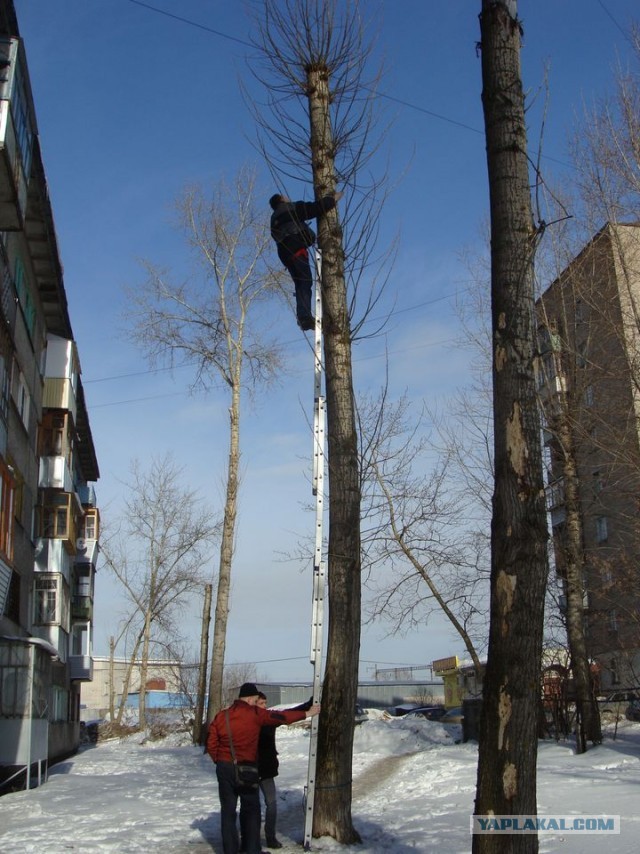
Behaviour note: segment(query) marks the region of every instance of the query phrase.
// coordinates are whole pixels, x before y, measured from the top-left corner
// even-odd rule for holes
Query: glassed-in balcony
[[[85,620],[91,621],[92,617],[93,605],[91,597],[82,595],[74,595],[72,598],[71,608],[72,606],[72,619]]]
[[[71,631],[71,646],[69,660],[70,676],[71,680],[90,681],[93,679],[93,658],[91,652],[91,626],[89,621],[78,621],[73,623]]]
[[[20,38],[0,38],[0,230],[18,230],[24,227],[34,137],[37,133],[35,115],[22,44]]]

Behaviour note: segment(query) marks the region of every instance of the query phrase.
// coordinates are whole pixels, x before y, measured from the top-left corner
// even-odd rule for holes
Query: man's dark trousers
[[[217,762],[216,766],[221,812],[221,830],[224,854],[238,854],[239,848],[239,840],[236,811],[238,796],[240,800],[240,819],[243,841],[246,847],[247,854],[260,854],[261,850],[260,837],[260,826],[261,816],[259,794],[259,789],[237,788],[235,781],[235,773],[233,763],[229,762]]]
[[[304,324],[313,321],[313,314],[311,308],[311,301],[313,280],[307,251],[304,250],[289,258],[286,265],[289,272],[295,285],[296,307],[297,320],[300,324]]]

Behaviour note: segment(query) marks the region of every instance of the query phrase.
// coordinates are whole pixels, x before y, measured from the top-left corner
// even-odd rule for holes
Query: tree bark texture
[[[491,280],[492,306],[494,441],[495,475],[491,537],[491,618],[487,667],[485,675],[475,814],[536,814],[537,718],[540,694],[540,665],[547,566],[546,547],[547,538],[539,418],[534,370],[536,332],[534,319],[533,268],[535,232],[531,210],[523,97],[519,57],[521,36],[516,3],[483,1],[481,19],[483,93],[491,215]],[[536,852],[539,844],[536,835],[474,835],[474,854]]]
[[[328,449],[329,513],[328,562],[329,596],[328,642],[318,741],[318,756],[313,829],[313,836],[329,835],[344,845],[361,841],[353,825],[351,815],[354,714],[357,695],[361,618],[360,484],[351,355],[351,338],[347,302],[341,229],[336,208],[319,218],[318,238],[322,253],[322,290]],[[317,198],[335,191],[334,144],[330,119],[329,72],[325,65],[319,63],[306,68],[307,77],[314,189]]]
[[[212,658],[210,675],[207,720],[208,725],[217,713],[225,705],[223,699],[223,684],[226,641],[231,584],[231,576],[235,539],[239,482],[240,448],[240,376],[236,374],[236,380],[231,389],[231,404],[229,412],[230,424],[230,434],[226,488],[216,599]]]
[[[555,426],[563,457],[562,464],[566,515],[562,545],[566,591],[566,626],[576,698],[577,724],[577,753],[586,752],[588,740],[598,745],[602,740],[600,715],[594,691],[584,627],[585,618],[584,607],[585,580],[584,575],[584,552],[579,479],[570,426],[566,409],[562,405]]]
[[[193,743],[197,745],[204,742],[207,729],[203,725],[206,691],[206,677],[208,666],[209,630],[211,618],[212,583],[205,584],[199,661],[198,668],[198,680],[194,721],[193,737]]]

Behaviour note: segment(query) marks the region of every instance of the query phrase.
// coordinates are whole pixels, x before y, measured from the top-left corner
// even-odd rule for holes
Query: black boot
[[[266,840],[267,848],[272,849],[278,849],[283,847],[281,843],[277,840],[278,839],[274,837]]]

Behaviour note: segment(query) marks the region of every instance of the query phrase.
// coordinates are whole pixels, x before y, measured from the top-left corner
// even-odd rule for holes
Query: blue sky
[[[131,461],[171,451],[185,470],[185,480],[218,506],[226,447],[226,403],[216,394],[188,396],[189,369],[152,373],[126,336],[124,288],[144,281],[140,258],[179,270],[186,254],[180,237],[172,228],[172,203],[187,183],[213,184],[245,164],[255,164],[267,199],[274,189],[267,166],[256,158],[253,121],[240,95],[238,80],[248,83],[245,4],[216,0],[67,0],[15,0],[25,44],[74,333],[78,343],[88,406],[101,472],[96,492],[106,517],[116,512]],[[434,405],[467,380],[467,356],[453,346],[459,331],[453,303],[469,282],[460,254],[468,248],[481,252],[488,200],[481,102],[481,67],[477,52],[480,0],[364,0],[377,29],[376,55],[384,59],[382,122],[392,121],[380,149],[394,190],[382,213],[382,245],[398,233],[401,244],[386,294],[396,307],[385,337],[357,345],[353,353],[356,388],[377,388],[384,372],[384,349],[389,348],[391,390]],[[311,579],[309,570],[278,557],[314,525],[302,508],[309,502],[310,434],[313,380],[311,350],[286,312],[276,319],[293,369],[279,387],[244,409],[243,480],[227,661],[257,661],[261,678],[312,678],[308,657]],[[533,105],[528,113],[530,149],[538,144],[546,67],[550,83],[543,163],[551,178],[572,178],[566,149],[573,123],[585,103],[604,96],[611,87],[615,65],[630,58],[625,34],[638,4],[632,0],[520,0],[519,9],[524,28],[523,79]],[[373,664],[420,664],[461,651],[459,642],[442,622],[436,621],[403,637],[387,638],[384,624],[364,628],[361,675],[367,677]],[[103,570],[97,582],[95,653],[104,655],[120,611],[115,587]],[[309,186],[289,184],[285,189],[291,197],[310,197]],[[194,638],[199,632],[200,603],[186,625]]]

